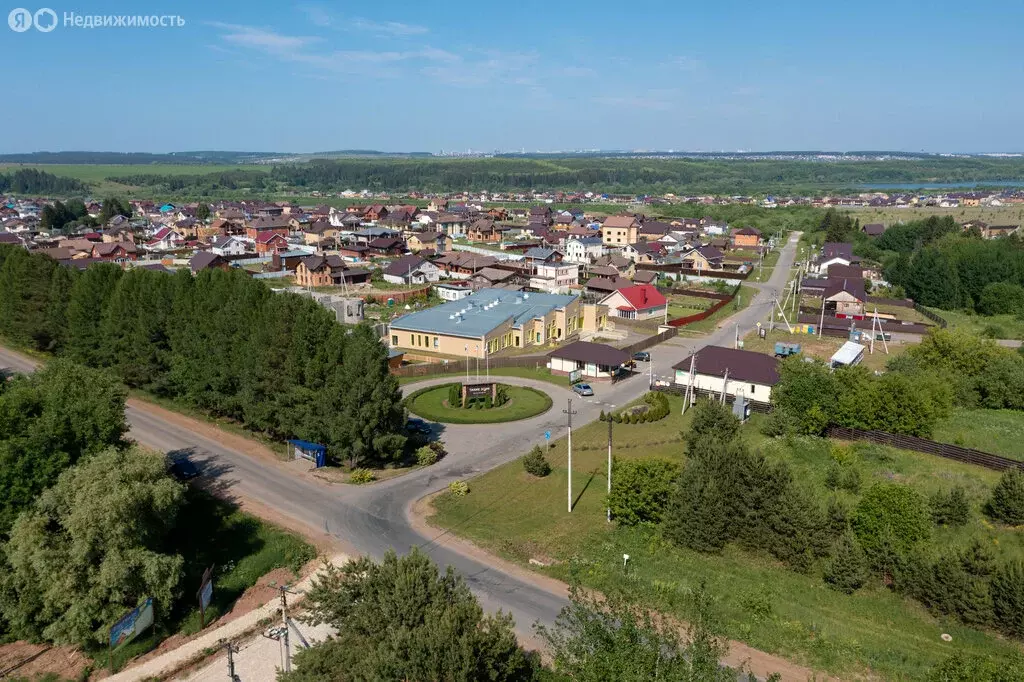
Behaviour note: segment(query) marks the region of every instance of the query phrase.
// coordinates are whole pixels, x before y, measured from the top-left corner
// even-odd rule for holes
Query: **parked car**
[[[590,385],[586,383],[577,383],[572,386],[572,390],[576,393],[581,396],[593,396],[594,392]]]
[[[632,355],[632,360],[636,361],[645,362],[650,362],[650,353],[642,351],[641,352],[637,352]]]
[[[431,429],[429,424],[423,420],[418,418],[409,418],[406,424],[406,430],[412,433],[427,435],[431,434]]]
[[[190,460],[186,457],[182,456],[173,460],[169,467],[169,471],[174,477],[180,481],[187,481],[195,478],[199,476],[200,472],[197,466]]]

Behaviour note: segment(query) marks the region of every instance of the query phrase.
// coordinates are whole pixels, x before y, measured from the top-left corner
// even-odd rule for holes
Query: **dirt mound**
[[[90,666],[90,660],[76,648],[67,646],[57,647],[19,641],[0,646],[0,674],[4,677],[17,677],[32,678],[47,674],[54,674],[63,679],[77,679]]]

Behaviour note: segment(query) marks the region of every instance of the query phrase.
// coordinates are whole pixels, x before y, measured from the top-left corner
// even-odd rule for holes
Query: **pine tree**
[[[64,343],[66,354],[74,361],[93,367],[106,366],[110,359],[101,330],[101,324],[109,301],[123,272],[116,264],[93,264],[73,283],[67,307],[67,335]]]
[[[860,588],[867,580],[869,573],[867,558],[856,537],[852,532],[848,531],[842,535],[833,548],[831,557],[826,564],[824,571],[824,580],[832,588],[850,595]]]
[[[722,550],[729,539],[730,516],[725,497],[714,473],[707,464],[689,460],[664,512],[664,534],[670,540],[681,546],[703,552],[716,553]]]
[[[996,625],[1002,632],[1018,638],[1024,637],[1024,565],[1019,561],[1011,561],[1000,566],[996,571],[992,579],[990,587]]]
[[[1012,467],[1004,472],[993,490],[986,508],[987,513],[993,518],[1011,526],[1024,525],[1024,474],[1019,467]]]

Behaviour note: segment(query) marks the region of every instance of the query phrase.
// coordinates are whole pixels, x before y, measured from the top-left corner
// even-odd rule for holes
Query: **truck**
[[[777,358],[784,358],[793,355],[799,354],[801,352],[801,348],[800,344],[794,343],[776,342],[774,348],[774,353]]]

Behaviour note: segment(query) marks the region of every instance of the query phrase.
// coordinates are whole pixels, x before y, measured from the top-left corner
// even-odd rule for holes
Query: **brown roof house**
[[[749,401],[765,404],[769,403],[772,389],[779,381],[778,367],[780,362],[773,356],[751,351],[713,346],[707,346],[673,366],[675,373],[675,385],[684,389],[692,385],[697,394],[719,397],[724,389],[727,399],[734,399],[739,396]]]
[[[567,376],[578,371],[583,378],[603,380],[611,379],[630,358],[629,353],[609,345],[583,341],[576,341],[548,353],[548,367],[553,375]]]
[[[300,286],[325,286],[340,285],[344,283],[360,283],[368,281],[370,277],[370,271],[359,268],[349,268],[341,256],[316,254],[303,259],[297,266],[295,272],[295,282]]]
[[[639,241],[640,222],[634,216],[626,215],[608,217],[601,226],[601,234],[603,243],[608,247],[621,247]]]

